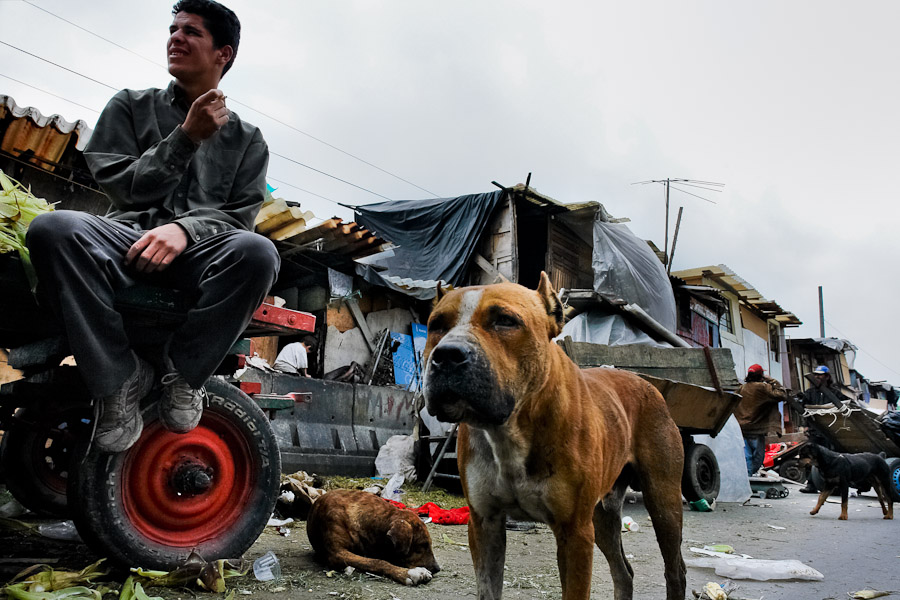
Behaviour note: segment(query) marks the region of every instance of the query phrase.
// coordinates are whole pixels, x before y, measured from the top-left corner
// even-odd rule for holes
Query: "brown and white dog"
[[[398,508],[371,493],[359,490],[338,489],[327,492],[313,502],[307,521],[307,534],[313,548],[330,568],[341,569],[350,566],[363,571],[388,577],[401,584],[416,585],[429,582],[440,569],[432,551],[430,535],[425,525],[414,512]]]
[[[501,598],[506,547],[505,517],[546,522],[555,534],[563,600],[587,600],[590,596],[593,543],[600,548],[609,564],[617,600],[633,598],[633,573],[621,543],[621,510],[627,485],[637,477],[663,555],[668,600],[684,600],[686,570],[681,553],[683,448],[678,430],[660,393],[633,373],[605,368],[580,370],[552,340],[562,330],[562,305],[544,272],[537,291],[509,283],[439,292],[428,325],[424,390],[429,412],[445,422],[459,422],[458,461],[464,491],[471,510],[469,538],[480,600]]]

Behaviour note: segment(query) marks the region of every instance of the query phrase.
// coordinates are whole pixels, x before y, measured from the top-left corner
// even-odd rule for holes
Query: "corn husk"
[[[162,598],[157,596],[151,597],[144,591],[141,583],[137,582],[133,576],[129,576],[123,585],[119,596],[119,600],[163,600]]]
[[[43,199],[33,195],[30,190],[17,181],[9,177],[0,170],[0,253],[16,251],[21,258],[24,269],[33,291],[36,284],[36,276],[30,260],[29,251],[25,244],[26,233],[29,225],[36,216],[53,210],[53,206]]]
[[[34,565],[22,571],[13,578],[12,582],[26,592],[53,592],[93,583],[93,580],[108,574],[108,570],[101,569],[101,563],[106,559],[101,559],[78,572],[52,569],[49,565]]]
[[[26,583],[20,583],[6,586],[0,590],[6,593],[7,597],[16,600],[101,600],[102,596],[100,592],[83,586],[76,586],[54,591],[28,591]]]

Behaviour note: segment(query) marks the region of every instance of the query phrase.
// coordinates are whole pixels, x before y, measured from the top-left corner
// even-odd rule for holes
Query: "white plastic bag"
[[[714,568],[716,575],[733,579],[749,579],[762,581],[773,580],[788,580],[792,579],[807,580],[823,580],[825,575],[797,560],[766,560],[746,558],[739,556],[730,556],[726,557],[705,557],[686,560],[686,565],[690,567],[709,568]]]
[[[390,437],[385,444],[381,447],[375,460],[375,465],[378,475],[389,476],[399,473],[407,480],[415,482],[415,469],[413,445],[414,441],[411,435],[396,435]]]
[[[381,497],[390,500],[400,502],[403,491],[401,489],[404,482],[404,476],[400,473],[395,473],[390,479],[381,493]]]

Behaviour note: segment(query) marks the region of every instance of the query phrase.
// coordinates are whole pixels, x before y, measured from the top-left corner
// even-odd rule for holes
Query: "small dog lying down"
[[[414,512],[397,508],[379,497],[365,491],[340,489],[328,492],[314,501],[308,517],[307,534],[313,548],[330,568],[343,569],[348,566],[371,573],[388,577],[401,584],[412,585],[427,583],[440,568],[433,555],[430,536],[425,525]]]
[[[890,471],[884,457],[873,453],[842,454],[827,449],[812,442],[807,442],[800,452],[800,458],[811,458],[822,475],[824,482],[817,504],[810,514],[816,515],[829,496],[836,490],[841,490],[841,509],[840,520],[848,520],[848,487],[868,489],[870,487],[875,490],[885,519],[893,519],[893,502],[890,492]]]

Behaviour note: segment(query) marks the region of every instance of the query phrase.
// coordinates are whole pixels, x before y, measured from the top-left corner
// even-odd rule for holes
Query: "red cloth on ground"
[[[431,501],[417,508],[418,515],[423,516],[427,516],[431,518],[433,523],[452,525],[467,524],[469,520],[469,506],[452,509],[443,509]]]
[[[417,509],[413,509],[399,502],[383,498],[382,499],[400,509],[415,511],[420,517],[425,516],[430,517],[434,523],[440,524],[451,525],[468,524],[469,518],[469,506],[453,509],[443,509],[436,504],[432,502],[425,503]]]

